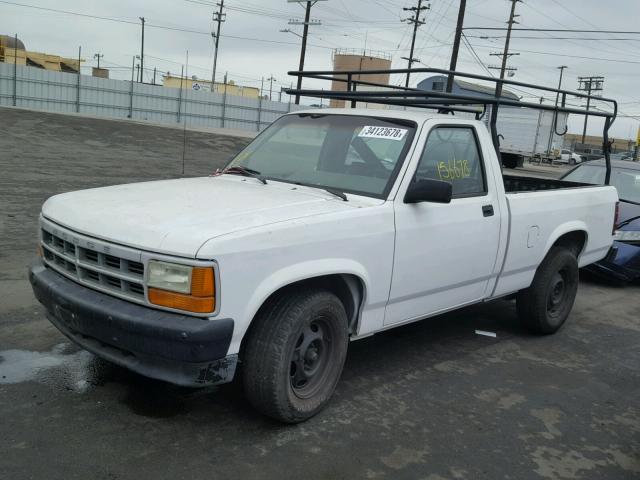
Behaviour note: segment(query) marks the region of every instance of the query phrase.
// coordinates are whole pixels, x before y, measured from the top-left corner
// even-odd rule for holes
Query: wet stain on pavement
[[[1,361],[0,366],[0,384],[13,384],[33,381],[57,388],[83,393],[93,384],[93,379],[99,375],[100,366],[99,362],[95,362],[95,357],[87,351],[79,350],[67,343],[56,344],[49,352],[40,352],[24,350],[7,350],[0,352]]]

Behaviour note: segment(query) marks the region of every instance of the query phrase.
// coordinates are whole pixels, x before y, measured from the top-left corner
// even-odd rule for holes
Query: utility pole
[[[464,19],[466,7],[466,0],[460,0],[460,3],[456,29],[449,71],[456,71],[460,44],[462,35]],[[451,93],[453,88],[454,76],[453,74],[449,74],[447,82],[446,92]]]
[[[215,90],[215,79],[217,66],[217,62],[219,43],[221,29],[221,25],[226,19],[226,13],[223,13],[224,4],[224,0],[221,0],[220,3],[216,3],[217,6],[219,6],[219,11],[213,13],[213,19],[217,24],[217,30],[215,34],[212,33],[213,38],[215,43],[214,50],[214,58],[212,76],[212,92],[216,91]]]
[[[414,12],[413,16],[407,19],[401,21],[414,25],[409,57],[401,57],[408,61],[408,69],[410,70],[414,62],[420,62],[419,59],[414,58],[414,50],[418,27],[424,24],[424,20],[420,20],[420,16],[423,10],[427,10],[430,9],[430,5],[422,6],[423,0],[418,0],[418,4],[417,7],[403,8],[404,11],[409,11]],[[410,76],[410,72],[408,72],[406,76],[405,87],[409,88]]]
[[[104,57],[104,54],[99,53],[95,53],[97,54],[94,54],[94,59],[97,59],[97,68],[100,69],[100,59]]]
[[[520,0],[510,0],[512,4],[511,6],[510,17],[508,22],[508,26],[504,50],[502,56],[502,62],[500,74],[500,79],[504,79],[507,67],[507,63],[509,56],[509,49],[512,30],[514,24],[519,23],[514,19],[520,16],[515,14],[516,5]]]
[[[311,24],[320,26],[321,22],[316,20],[312,21],[311,18],[311,8],[318,0],[313,1],[309,0],[298,0],[295,2],[301,4],[306,3],[304,23],[293,19],[288,22],[289,25],[298,25],[303,24],[303,31],[301,49],[299,67],[298,71],[303,71],[304,67],[308,34],[309,27]],[[302,77],[298,75],[297,84],[297,88],[299,91],[302,87]],[[296,94],[295,104],[300,104],[300,96]]]
[[[555,129],[556,125],[558,112],[554,111],[553,117],[550,129],[547,152],[547,156],[550,156],[553,138],[555,133]],[[564,65],[557,67],[560,71],[559,81],[558,86],[558,90],[562,89],[563,71],[569,67]],[[555,106],[557,107],[558,105],[560,92],[556,92]]]
[[[144,67],[144,50],[145,28],[145,18],[143,17],[139,17],[141,24],[142,29],[141,36],[141,45],[140,64],[140,68],[139,83],[143,83]]]
[[[578,77],[579,84],[578,91],[582,91],[587,92],[588,97],[587,100],[586,110],[589,111],[591,96],[592,92],[599,92],[603,91],[604,77],[602,76],[592,76],[588,77]],[[585,115],[584,125],[583,129],[582,140],[582,144],[585,145],[587,127],[588,121],[588,115]]]
[[[273,76],[273,74],[271,74],[271,76],[266,80],[270,81],[270,88],[269,99],[271,102],[272,98],[273,82],[276,81],[277,81]]]
[[[507,67],[507,63],[509,58],[514,55],[520,55],[517,53],[510,53],[509,50],[513,25],[520,23],[515,19],[520,16],[515,14],[516,3],[523,1],[521,0],[509,0],[511,3],[510,16],[509,16],[507,32],[504,49],[502,53],[493,53],[490,55],[503,57],[500,68],[500,80],[504,79],[507,71],[511,73],[515,72],[518,69],[511,67]],[[502,95],[503,86],[502,82],[497,82],[496,91],[496,97],[500,98]],[[496,70],[499,68],[495,66],[490,66],[487,68]]]

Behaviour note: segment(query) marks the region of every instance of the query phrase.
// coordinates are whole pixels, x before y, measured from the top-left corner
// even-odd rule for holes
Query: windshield
[[[282,116],[234,158],[227,167],[243,167],[258,172],[263,178],[382,198],[386,197],[390,189],[415,134],[415,123],[406,121],[363,116],[310,114]]]
[[[613,167],[611,177],[611,185],[615,186],[618,191],[618,195],[621,200],[637,203],[640,203],[640,170],[629,169],[625,168]],[[604,184],[606,168],[600,165],[581,165],[563,178],[563,180],[581,183],[594,184]]]

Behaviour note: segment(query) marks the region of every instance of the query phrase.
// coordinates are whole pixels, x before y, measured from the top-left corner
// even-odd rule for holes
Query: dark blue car
[[[586,269],[597,274],[612,278],[620,282],[629,282],[640,279],[640,163],[628,161],[612,161],[611,184],[617,188],[620,200],[618,225],[616,225],[615,241],[606,258],[595,264],[591,265]],[[603,184],[605,177],[605,160],[596,160],[577,166],[561,178],[564,180],[592,184]]]

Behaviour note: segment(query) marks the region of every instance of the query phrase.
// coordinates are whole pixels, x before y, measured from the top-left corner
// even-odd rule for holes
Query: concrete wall
[[[306,108],[286,103],[199,91],[174,89],[119,80],[98,78],[90,76],[50,71],[19,65],[15,66],[17,74],[14,79],[14,65],[0,63],[0,106],[15,106],[37,110],[66,113],[76,112],[110,118],[130,118],[168,124],[183,123],[192,126],[260,131],[285,113]]]

